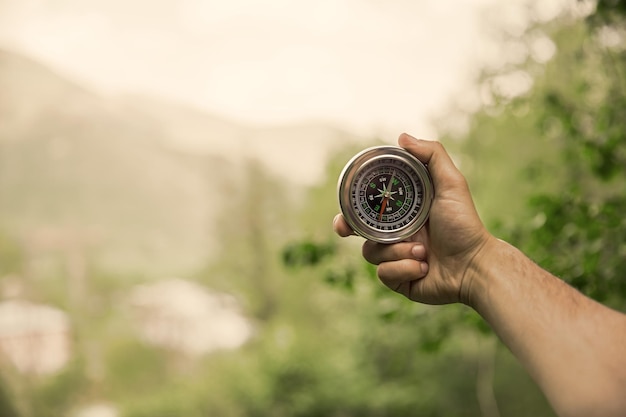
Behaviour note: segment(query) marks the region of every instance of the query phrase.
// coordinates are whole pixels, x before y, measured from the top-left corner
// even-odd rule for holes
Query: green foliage
[[[335,251],[335,245],[331,243],[322,244],[309,241],[289,243],[283,250],[283,262],[287,267],[306,266],[313,266],[319,264],[325,257],[334,255]]]
[[[89,386],[84,370],[84,364],[82,360],[78,359],[73,362],[57,375],[51,378],[34,381],[34,387],[30,401],[29,407],[31,416],[52,417],[61,416],[74,404],[80,399],[85,389]]]
[[[577,29],[585,36],[579,39],[582,45],[575,43],[568,48],[561,48],[559,57],[548,66],[547,73],[563,73],[573,88],[567,89],[551,86],[547,79],[545,89],[534,93],[544,104],[538,126],[539,134],[551,135],[562,150],[565,175],[562,193],[548,194],[538,191],[530,201],[530,208],[536,213],[535,220],[516,232],[521,246],[543,266],[566,280],[593,298],[621,309],[626,308],[626,289],[623,278],[626,274],[626,223],[623,218],[626,201],[623,191],[626,176],[626,52],[603,45],[596,27]],[[573,60],[578,62],[577,70],[566,73],[564,66]],[[605,14],[609,7],[603,2],[598,10]],[[614,30],[625,30],[624,20]],[[551,122],[553,129],[545,128]],[[559,127],[554,132],[554,123]]]
[[[7,234],[3,233],[3,230],[0,230],[0,280],[5,276],[18,273],[22,271],[24,262],[24,256],[23,251],[19,244],[15,240],[10,238]]]
[[[0,415],[6,417],[20,417],[15,406],[13,403],[13,397],[10,392],[8,388],[6,383],[0,378]]]
[[[593,23],[597,22],[601,22],[612,21],[617,16],[626,16],[626,1],[622,0],[597,0],[596,11],[591,17],[590,21]]]
[[[165,352],[151,347],[135,339],[125,338],[110,343],[105,353],[106,377],[110,384],[110,395],[123,398],[131,391],[136,398],[144,398],[151,397],[155,388],[155,381],[165,381],[169,378],[168,365],[171,358]]]
[[[622,278],[626,272],[626,222],[623,215],[626,209],[626,197],[615,197],[603,201],[602,204],[590,203],[579,195],[567,193],[560,196],[539,196],[532,201],[532,207],[538,211],[537,219],[525,232],[525,249],[534,254],[536,261],[551,271],[555,271],[565,279],[586,294],[600,301],[622,309],[626,308],[626,281]]]
[[[528,35],[532,39],[540,31],[548,33],[557,46],[556,56],[543,67],[530,60],[521,66],[528,74],[535,74],[533,87],[527,94],[508,101],[497,100],[473,116],[471,127],[465,138],[456,138],[457,149],[461,154],[462,168],[468,177],[482,216],[493,231],[518,246],[541,265],[592,297],[620,309],[626,308],[626,293],[623,282],[626,275],[625,253],[626,227],[623,217],[626,201],[624,190],[626,178],[626,51],[621,44],[606,42],[607,32],[624,39],[626,24],[622,11],[623,2],[600,2],[596,13],[584,21],[565,17],[544,27],[532,28]]]

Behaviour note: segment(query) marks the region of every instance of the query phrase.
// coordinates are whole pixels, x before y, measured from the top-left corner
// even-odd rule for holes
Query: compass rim
[[[367,239],[381,243],[395,243],[406,239],[418,232],[427,223],[434,194],[433,183],[426,165],[403,148],[386,145],[367,148],[358,153],[349,160],[340,174],[337,188],[340,208],[345,220],[355,233]],[[423,188],[422,202],[417,213],[406,225],[394,230],[381,230],[366,224],[352,205],[351,191],[356,177],[371,164],[383,158],[392,158],[403,162],[413,169]]]

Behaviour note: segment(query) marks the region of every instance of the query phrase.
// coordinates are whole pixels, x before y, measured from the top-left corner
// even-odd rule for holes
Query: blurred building
[[[212,292],[197,284],[181,279],[169,279],[152,284],[136,286],[130,293],[130,301],[141,337],[149,343],[179,351],[192,356],[199,355],[222,349],[235,349],[244,344],[252,335],[252,325],[241,312],[233,296]]]
[[[6,358],[22,373],[39,374],[46,374],[53,373],[59,370],[67,363],[71,354],[70,331],[70,323],[67,315],[61,310],[48,306],[20,300],[10,300],[0,302],[0,353]]]
[[[71,417],[118,417],[120,414],[118,410],[114,405],[107,403],[95,403],[90,405],[80,408],[71,414]]]

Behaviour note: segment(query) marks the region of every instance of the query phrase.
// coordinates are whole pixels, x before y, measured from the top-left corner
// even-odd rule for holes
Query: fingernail
[[[423,262],[420,265],[421,271],[423,275],[427,274],[429,267],[427,263]]]
[[[339,218],[340,214],[337,214],[334,218],[332,223],[334,224],[332,225],[335,225]]]
[[[425,256],[425,249],[423,245],[421,244],[416,244],[411,248],[411,252],[414,257],[418,259],[423,259]]]

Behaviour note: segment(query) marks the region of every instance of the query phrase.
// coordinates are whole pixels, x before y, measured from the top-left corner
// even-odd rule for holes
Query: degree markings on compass
[[[421,199],[415,199],[414,191],[417,187],[418,194],[422,191],[419,182],[411,171],[406,171],[406,164],[402,161],[392,158],[384,158],[369,167],[358,172],[353,180],[350,195],[352,199],[352,205],[358,216],[364,223],[377,229],[389,231],[402,228],[411,222],[414,213],[412,209],[415,202],[421,203]]]

